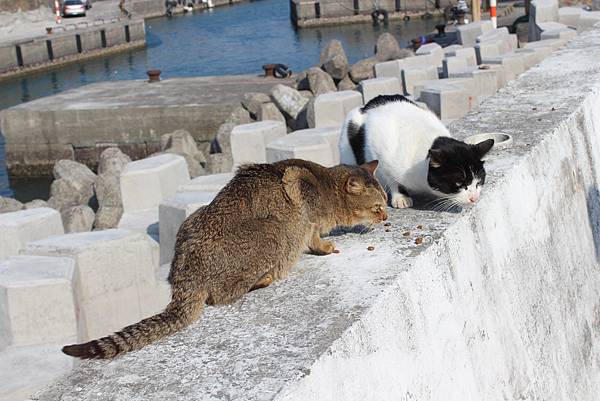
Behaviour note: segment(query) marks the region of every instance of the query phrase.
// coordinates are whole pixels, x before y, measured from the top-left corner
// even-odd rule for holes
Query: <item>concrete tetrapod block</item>
[[[158,245],[145,235],[120,229],[111,229],[100,231],[61,235],[30,243],[22,253],[29,255],[62,256],[72,258],[75,262],[75,271],[73,283],[78,322],[78,341],[85,341],[109,334],[154,313],[166,303],[165,296],[155,279],[159,264]]]
[[[468,67],[460,71],[456,71],[449,74],[448,78],[472,78],[475,85],[475,90],[477,93],[480,101],[487,97],[494,95],[499,88],[498,83],[498,75],[502,74],[504,73],[491,69],[480,69],[477,67]]]
[[[540,23],[549,22],[557,22],[559,19],[559,13],[558,11],[559,7],[558,0],[533,0],[530,4],[529,17],[528,34],[529,42],[540,40],[538,26]]]
[[[233,178],[234,174],[232,173],[222,173],[220,174],[213,174],[201,176],[197,177],[193,179],[187,184],[182,185],[178,188],[178,192],[194,191],[205,192],[218,192]]]
[[[342,125],[348,113],[355,108],[363,105],[363,97],[360,92],[348,90],[346,91],[333,92],[322,94],[316,97],[314,104],[315,128],[328,127],[337,127]]]
[[[533,65],[530,65],[527,69],[534,65],[538,64],[552,53],[552,48],[548,46],[541,46],[539,47],[532,47],[516,49],[515,52],[517,54],[524,54],[526,58],[525,59],[526,63],[529,64],[534,61]]]
[[[486,32],[492,31],[494,28],[491,20],[483,20],[482,21],[474,22],[468,24],[462,25],[457,25],[458,39],[460,44],[464,46],[474,46],[476,42],[477,37],[481,35]]]
[[[434,43],[429,43],[422,45],[416,50],[415,54],[418,56],[426,55],[429,56],[432,64],[437,67],[442,67],[442,61],[444,57],[444,52],[442,48],[439,44],[432,42]]]
[[[567,41],[577,36],[577,32],[574,30],[569,28],[565,25],[557,22],[544,22],[536,25],[537,29],[537,36],[540,40],[551,39],[556,39],[560,40]]]
[[[438,116],[443,121],[451,121],[462,117],[468,113],[471,107],[470,100],[471,98],[465,89],[457,86],[442,86],[438,87],[424,87],[420,94],[419,100],[427,104],[428,108]]]
[[[406,68],[414,68],[430,66],[435,66],[430,55],[418,55],[420,56],[411,57],[375,64],[375,73],[376,77],[392,77],[401,78],[402,70]]]
[[[502,53],[500,49],[501,45],[497,42],[485,42],[483,43],[477,43],[474,48],[476,55],[477,63],[482,64],[484,59],[487,59],[500,56]]]
[[[529,42],[524,45],[524,48],[534,48],[547,47],[552,49],[552,51],[556,50],[564,45],[564,41],[563,41],[556,39],[544,39],[546,40],[542,40],[533,42]]]
[[[372,99],[380,95],[394,95],[403,93],[399,79],[395,77],[383,77],[379,78],[375,78],[362,81],[359,85],[359,89],[363,96],[363,102],[366,104]]]
[[[512,80],[525,71],[525,57],[523,54],[515,53],[507,53],[509,54],[504,54],[498,57],[495,57],[482,60],[484,64],[501,64],[504,68],[504,72],[505,78],[507,82]]]
[[[267,148],[267,153],[268,163],[294,158],[308,160],[322,165],[326,167],[331,167],[339,163],[339,157],[336,161],[329,141],[322,137],[308,135],[304,135],[299,131],[290,134],[285,137],[271,143]]]
[[[61,257],[27,256],[14,256],[0,263],[0,350],[16,345],[27,345],[59,341],[66,341],[77,340],[77,324],[72,287],[72,280],[75,264],[73,259]]]
[[[158,243],[159,241],[159,218],[158,207],[155,208],[124,213],[118,223],[118,228],[148,235],[153,240]]]
[[[402,81],[404,92],[404,94],[409,95],[409,94],[414,95],[414,86],[424,81],[434,80],[438,79],[438,71],[437,67],[431,66],[423,66],[425,67],[406,68],[402,70]]]
[[[448,57],[443,59],[443,66],[442,73],[444,78],[448,78],[450,74],[465,70],[468,66],[466,59],[457,57]]]
[[[323,139],[327,141],[330,147],[333,159],[334,166],[340,163],[339,143],[342,127],[338,126],[339,127],[328,127],[309,129],[305,129],[296,131],[292,134],[302,136],[314,138],[315,141],[319,141]]]
[[[54,343],[24,346],[12,346],[0,352],[0,400],[7,401],[16,401],[29,400],[34,393],[55,381],[60,377],[72,370],[76,363],[75,359],[62,353],[59,349],[67,343],[74,342],[73,338]]]
[[[54,209],[48,208],[36,208],[0,214],[0,261],[10,256],[19,254],[19,251],[25,247],[28,242],[46,238],[55,235],[65,234],[60,213]]]
[[[585,12],[582,8],[578,7],[560,7],[558,11],[558,22],[572,28],[576,29],[578,25],[578,21],[581,15],[581,14]]]
[[[210,203],[218,193],[214,192],[195,192],[179,192],[174,196],[161,202],[159,209],[160,250],[160,264],[170,263],[173,258],[177,232],[180,226],[187,217],[201,207]]]
[[[132,212],[149,209],[157,208],[161,200],[173,195],[179,186],[189,182],[190,178],[186,161],[182,156],[171,154],[164,154],[128,163],[122,172],[120,178],[120,186],[124,213]]]
[[[279,121],[268,120],[264,121],[240,125],[234,127],[231,133],[231,147],[233,158],[234,168],[242,164],[249,163],[266,163],[266,146],[271,142],[287,134],[286,126],[283,122]]]

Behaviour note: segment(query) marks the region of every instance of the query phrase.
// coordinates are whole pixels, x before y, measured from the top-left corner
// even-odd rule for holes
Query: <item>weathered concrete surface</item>
[[[112,362],[84,362],[74,373],[32,398],[36,400],[251,400],[398,400],[494,400],[517,399],[540,400],[596,400],[600,390],[600,138],[600,27],[584,34],[484,102],[479,113],[469,114],[449,127],[459,138],[478,132],[501,131],[513,135],[514,147],[489,154],[487,163],[488,177],[482,198],[474,207],[457,213],[410,210],[391,210],[391,227],[380,226],[362,235],[356,233],[334,238],[341,253],[323,257],[305,256],[288,279],[250,294],[231,306],[207,307],[201,320],[182,332]],[[416,237],[424,237],[423,244],[415,245]]]
[[[197,141],[208,141],[214,138],[218,128],[240,102],[243,94],[250,92],[268,92],[275,83],[291,84],[291,79],[279,79],[250,76],[228,76],[222,77],[175,78],[151,84],[141,80],[105,82],[88,85],[72,90],[19,105],[0,112],[0,129],[6,137],[7,164],[10,172],[20,174],[49,172],[57,158],[52,157],[55,147],[60,150],[64,147],[77,148],[82,155],[78,160],[84,161],[97,158],[104,149],[112,144],[121,148],[133,158],[143,157],[158,151],[161,135],[180,129],[189,131]],[[33,148],[40,160],[28,153]]]

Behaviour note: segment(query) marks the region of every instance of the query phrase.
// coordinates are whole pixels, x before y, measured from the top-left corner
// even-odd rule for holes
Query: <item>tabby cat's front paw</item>
[[[392,207],[397,208],[407,208],[413,206],[413,202],[411,198],[407,196],[400,193],[394,193],[396,194],[392,194],[391,205]]]
[[[335,250],[335,246],[333,242],[329,241],[320,241],[319,245],[317,246],[311,247],[311,251],[313,254],[320,255],[326,255],[331,254]]]

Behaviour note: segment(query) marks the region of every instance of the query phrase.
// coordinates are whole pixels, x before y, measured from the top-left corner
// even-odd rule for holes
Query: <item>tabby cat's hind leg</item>
[[[271,273],[269,273],[271,272],[267,273],[263,276],[254,284],[250,290],[251,291],[267,287],[272,284],[273,280],[273,277]]]

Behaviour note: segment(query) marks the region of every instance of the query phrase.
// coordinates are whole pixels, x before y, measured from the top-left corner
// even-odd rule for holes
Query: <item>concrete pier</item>
[[[481,109],[453,122],[448,128],[458,138],[492,130],[513,135],[513,146],[491,152],[486,158],[487,178],[480,201],[473,206],[453,213],[414,209],[390,210],[390,226],[377,225],[373,230],[333,236],[340,253],[327,256],[304,256],[287,279],[249,294],[233,305],[207,306],[200,320],[181,332],[142,349],[109,362],[88,361],[55,384],[31,397],[35,401],[90,399],[98,401],[123,400],[207,399],[300,401],[313,400],[396,400],[400,397],[418,400],[472,401],[513,399],[595,400],[600,390],[600,243],[600,81],[600,26],[585,32],[482,103]]]
[[[233,109],[239,105],[243,95],[250,92],[267,92],[276,84],[291,84],[293,79],[280,79],[251,76],[227,76],[220,77],[177,78],[151,83],[141,80],[96,83],[19,105],[0,112],[0,129],[6,137],[6,159],[9,172],[15,176],[48,175],[56,161],[64,158],[77,160],[92,166],[98,159],[98,155],[107,147],[116,145],[135,159],[147,156],[160,150],[160,136],[181,129],[189,131],[197,142],[211,141],[219,127],[227,118]]]

